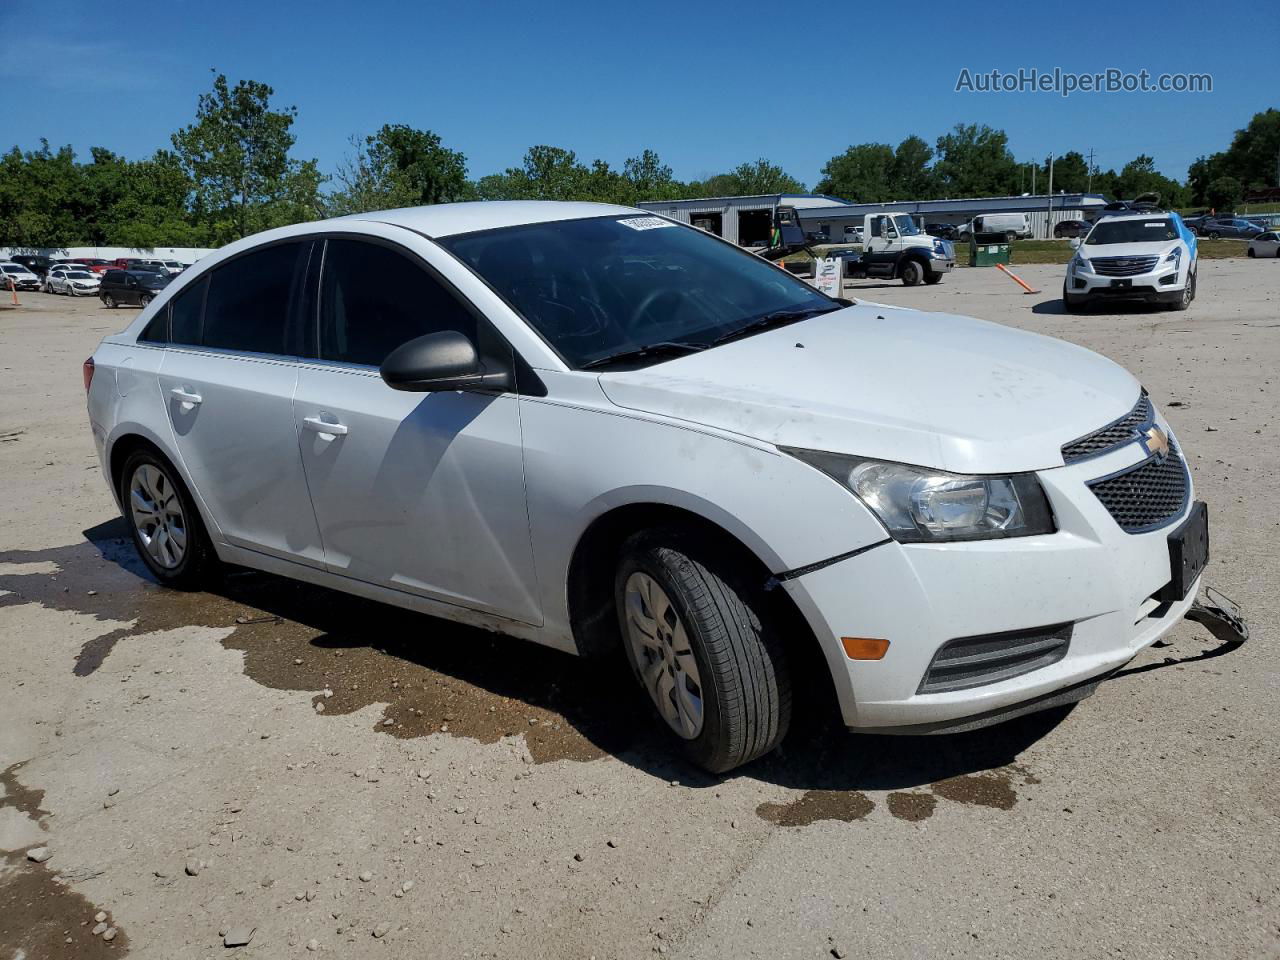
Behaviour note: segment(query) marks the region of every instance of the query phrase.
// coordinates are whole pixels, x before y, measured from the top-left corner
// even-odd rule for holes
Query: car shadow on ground
[[[31,601],[130,625],[110,628],[86,644],[73,668],[82,677],[100,668],[119,639],[161,630],[200,626],[228,629],[223,646],[245,652],[245,675],[269,687],[312,692],[317,712],[340,715],[374,705],[384,706],[373,730],[405,738],[441,733],[490,743],[521,735],[534,762],[595,759],[610,755],[655,777],[693,787],[711,787],[723,781],[686,763],[620,656],[589,661],[534,644],[257,571],[230,567],[207,592],[179,592],[158,586],[136,556],[122,518],[85,530],[86,541],[55,550],[0,552],[0,607]],[[829,681],[801,673],[796,680],[796,713],[788,736],[778,751],[728,774],[809,791],[901,790],[1013,765],[1022,753],[1061,722],[1070,708],[1047,711],[977,732],[916,737],[851,734],[842,726],[831,697],[813,695]]]
[[[1168,312],[1164,304],[1119,301],[1108,303],[1102,303],[1078,308],[1074,313],[1067,311],[1064,303],[1059,295],[1039,302],[1032,306],[1032,313],[1038,315],[1083,316],[1107,314],[1112,315],[1136,315],[1159,314]]]

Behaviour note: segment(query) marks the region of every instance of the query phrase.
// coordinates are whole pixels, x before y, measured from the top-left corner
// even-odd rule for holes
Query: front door
[[[318,567],[324,563],[320,539],[297,446],[292,404],[299,363],[285,344],[289,310],[309,245],[295,242],[267,247],[233,259],[175,297],[170,306],[170,344],[161,366],[159,382],[183,466],[221,533],[234,545]]]
[[[301,364],[294,405],[298,442],[330,572],[533,624],[541,623],[526,506],[519,404],[516,395],[467,392],[412,393],[393,390],[381,380],[377,369],[390,350],[411,339],[439,330],[456,329],[473,338],[495,335],[413,255],[392,245],[357,239],[328,239],[323,259],[316,360]]]

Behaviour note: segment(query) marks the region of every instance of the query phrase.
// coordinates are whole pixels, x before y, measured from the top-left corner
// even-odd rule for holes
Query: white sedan
[[[1248,257],[1280,257],[1280,234],[1273,232],[1266,232],[1251,240],[1248,246]]]
[[[45,287],[47,292],[76,296],[85,295],[92,296],[98,293],[101,280],[99,276],[78,265],[72,266],[58,266],[51,269],[46,276]]]
[[[851,729],[915,733],[974,728],[1077,699],[1178,624],[1194,602],[1208,558],[1207,510],[1195,500],[1185,455],[1156,403],[1126,369],[1072,344],[980,320],[829,298],[776,266],[701,230],[633,208],[589,203],[491,202],[436,205],[279,228],[226,245],[169,283],[126,329],[105,338],[85,365],[89,421],[103,470],[143,562],[163,585],[192,588],[223,563],[248,566],[581,654],[625,656],[654,706],[652,716],[698,765],[720,773],[772,750],[786,734],[793,700],[833,702]],[[422,648],[474,639],[422,625]]]

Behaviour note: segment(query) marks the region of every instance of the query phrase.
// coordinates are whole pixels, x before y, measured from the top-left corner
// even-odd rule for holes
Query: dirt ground
[[[1061,266],[1018,269],[1043,294],[1027,296],[995,270],[961,270],[937,287],[851,284],[854,297],[981,317],[1070,339],[1108,355],[1138,373],[1178,432],[1211,515],[1213,559],[1207,580],[1244,606],[1254,639],[1226,656],[1205,629],[1187,622],[1079,706],[965,736],[870,738],[803,722],[778,754],[717,781],[672,760],[628,677],[553,652],[249,572],[231,574],[216,593],[168,594],[144,577],[98,470],[85,417],[80,361],[132,315],[89,301],[29,293],[0,315],[0,960],[131,955],[168,960],[229,954],[222,938],[253,932],[242,956],[513,957],[827,957],[1256,958],[1280,956],[1280,719],[1276,647],[1280,525],[1280,261],[1203,261],[1198,301],[1184,314],[1142,308],[1067,317],[1058,300]]]

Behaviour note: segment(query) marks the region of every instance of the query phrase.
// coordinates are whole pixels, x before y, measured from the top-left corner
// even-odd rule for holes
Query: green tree
[[[1014,191],[1018,182],[1017,165],[1008,147],[1008,138],[1004,131],[977,124],[957,124],[952,131],[939,137],[936,144],[937,160],[934,169],[941,195],[957,198],[1006,195]]]
[[[1230,145],[1222,156],[1223,170],[1217,175],[1235,177],[1244,187],[1263,187],[1280,185],[1277,179],[1280,174],[1280,109],[1270,108],[1254,115],[1246,127],[1236,132]]]
[[[829,159],[821,170],[822,178],[816,186],[816,192],[838,196],[858,202],[879,202],[895,199],[892,195],[895,178],[895,155],[891,145],[879,143],[865,143],[848,147],[843,153]]]
[[[647,148],[640,156],[626,159],[624,163],[623,174],[630,197],[619,198],[619,202],[633,203],[649,200],[664,200],[678,198],[682,193],[683,184],[675,180],[671,167],[662,163],[657,153]]]
[[[353,152],[338,167],[335,177],[340,187],[326,199],[326,210],[331,215],[458,201],[473,198],[474,188],[467,179],[466,161],[462,153],[445,148],[439,136],[432,132],[401,125],[386,124],[373,136],[351,138]]]
[[[893,178],[893,192],[899,199],[931,199],[935,197],[936,181],[934,172],[930,165],[935,153],[921,137],[910,135],[895,148],[892,168]]]
[[[297,116],[296,108],[271,109],[272,88],[265,83],[241,80],[232,88],[223,74],[216,74],[211,92],[200,94],[195,122],[172,135],[172,145],[194,187],[194,214],[207,225],[214,243],[224,243],[269,227],[316,218],[320,209],[319,187],[322,181],[315,160],[300,161],[289,156],[296,139],[290,130]]]
[[[1229,176],[1222,176],[1215,179],[1207,188],[1205,194],[1205,202],[1214,209],[1220,211],[1233,211],[1237,202],[1242,198],[1244,190],[1242,184],[1237,178]]]

